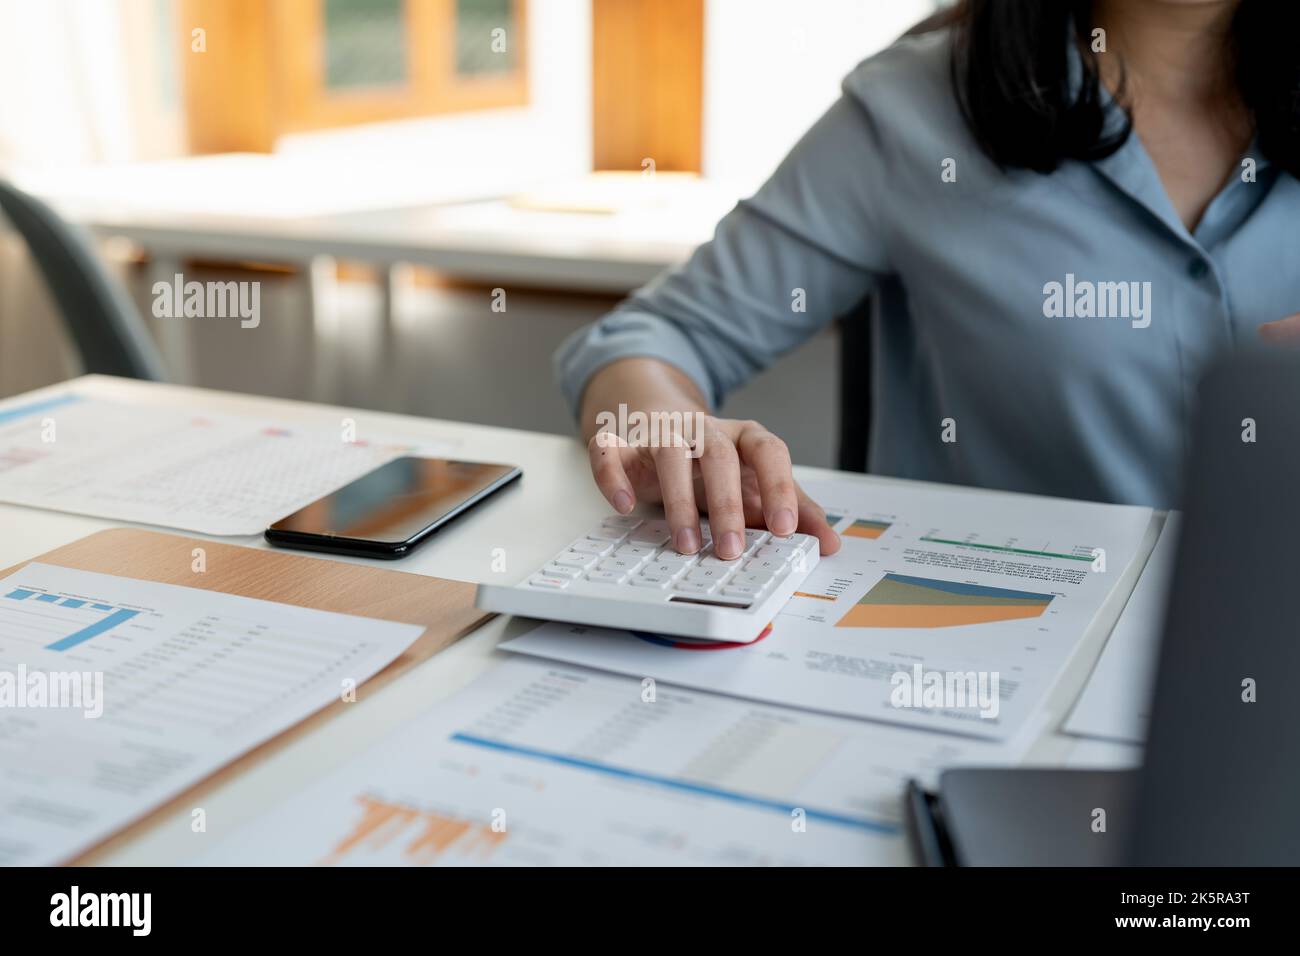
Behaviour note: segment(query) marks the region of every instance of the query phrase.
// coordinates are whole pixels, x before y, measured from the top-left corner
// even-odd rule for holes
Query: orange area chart
[[[857,519],[840,533],[845,536],[858,538],[877,539],[891,526],[890,522],[862,519]]]
[[[888,573],[867,592],[837,623],[836,627],[875,628],[930,628],[969,625],[1036,618],[1043,614],[1055,595],[952,582]]]

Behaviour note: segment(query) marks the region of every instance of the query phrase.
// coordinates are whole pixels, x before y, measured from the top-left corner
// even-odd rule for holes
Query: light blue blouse
[[[1256,339],[1257,326],[1300,311],[1300,183],[1251,150],[1191,233],[1184,227],[1136,133],[1112,157],[1093,163],[1067,161],[1052,175],[998,168],[982,153],[961,116],[949,81],[947,33],[906,39],[861,64],[844,80],[841,98],[811,128],[755,196],[738,204],[688,262],[655,279],[607,316],[572,336],[556,354],[556,377],[575,408],[587,380],[601,366],[628,355],[657,357],[685,371],[714,402],[874,292],[882,304],[870,362],[874,391],[869,464],[878,474],[1162,507],[1176,503],[1201,369],[1219,352]]]

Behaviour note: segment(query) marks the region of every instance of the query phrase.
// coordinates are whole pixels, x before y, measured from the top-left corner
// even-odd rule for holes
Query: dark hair
[[[947,18],[954,30],[952,80],[964,117],[984,152],[998,165],[1051,173],[1066,159],[1097,160],[1118,151],[1132,131],[1127,115],[1111,126],[1095,62],[1085,52],[1081,84],[1072,90],[1069,74],[1069,44],[1081,41],[1086,52],[1092,29],[1092,0],[964,0]],[[1300,177],[1300,3],[1241,0],[1231,26],[1236,81],[1242,100],[1251,113],[1261,153],[1294,176]]]

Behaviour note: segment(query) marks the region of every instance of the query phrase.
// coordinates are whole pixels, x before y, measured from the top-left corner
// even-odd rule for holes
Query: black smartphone
[[[442,526],[522,475],[516,466],[430,458],[404,457],[393,460],[271,525],[264,533],[267,541],[278,546],[393,560],[407,555]]]

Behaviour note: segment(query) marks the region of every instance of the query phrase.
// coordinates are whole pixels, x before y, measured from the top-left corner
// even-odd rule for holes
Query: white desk
[[[735,189],[708,181],[665,174],[647,179],[634,175],[612,185],[592,179],[542,186],[469,170],[413,170],[406,165],[366,170],[366,176],[340,179],[339,172],[289,157],[228,154],[48,174],[30,171],[16,181],[101,238],[129,240],[149,254],[152,281],[171,282],[189,258],[283,263],[298,268],[311,314],[329,298],[335,260],[357,261],[377,270],[381,295],[379,341],[380,354],[391,356],[396,348],[395,316],[405,264],[430,269],[447,278],[508,289],[517,287],[625,295],[689,256],[736,201]],[[617,211],[605,213],[552,211],[522,207],[499,197],[523,191],[525,197],[592,193],[614,199]],[[159,328],[161,344],[173,381],[194,381],[192,344],[186,325],[170,323]]]
[[[645,236],[629,228],[625,219],[607,215],[518,210],[500,199],[449,206],[433,205],[312,217],[268,218],[203,214],[182,215],[107,207],[90,209],[60,205],[60,212],[104,238],[129,238],[165,264],[191,258],[306,264],[321,256],[350,260],[385,268],[401,263],[425,267],[451,278],[480,283],[617,294],[635,289],[667,267],[685,259],[711,232],[701,226],[672,235],[666,229]]]
[[[20,171],[16,181],[98,235],[131,239],[166,264],[190,257],[305,264],[322,255],[386,267],[401,262],[427,267],[450,277],[476,282],[622,294],[639,286],[666,267],[680,261],[711,234],[718,219],[735,203],[735,189],[709,181],[677,175],[611,177],[605,174],[569,182],[538,183],[485,168],[432,168],[396,161],[352,171],[289,155],[228,154],[58,172]],[[607,213],[556,212],[514,205],[500,198],[516,194],[541,199],[601,200],[613,204]]]
[[[590,481],[585,450],[577,441],[541,434],[92,376],[9,399],[5,404],[25,402],[72,388],[91,395],[152,400],[172,406],[279,417],[288,422],[322,421],[335,426],[342,416],[354,417],[360,430],[371,428],[421,439],[456,441],[458,456],[517,463],[525,472],[518,486],[462,519],[398,566],[400,570],[476,582],[492,579],[492,549],[504,547],[509,570],[538,566],[563,541],[595,523],[609,509]],[[353,755],[363,752],[395,727],[466,684],[504,654],[494,649],[505,636],[512,637],[532,626],[509,618],[495,618],[455,645],[368,697],[363,686],[357,707],[205,795],[200,803],[207,813],[208,833],[191,833],[189,807],[159,818],[149,830],[105,858],[105,863],[170,865],[187,862],[221,831],[253,817]],[[1071,762],[1122,763],[1132,758],[1133,748],[1075,739],[1055,732],[1086,679],[1140,571],[1136,567],[1125,576],[1046,704],[1046,728],[1029,753],[1029,762],[1048,764]],[[0,504],[0,567],[10,566],[86,535],[120,523]],[[259,538],[222,540],[264,548]],[[801,476],[832,475],[822,469],[799,469]],[[893,480],[852,475],[867,484]],[[1154,543],[1152,533],[1143,553]]]

